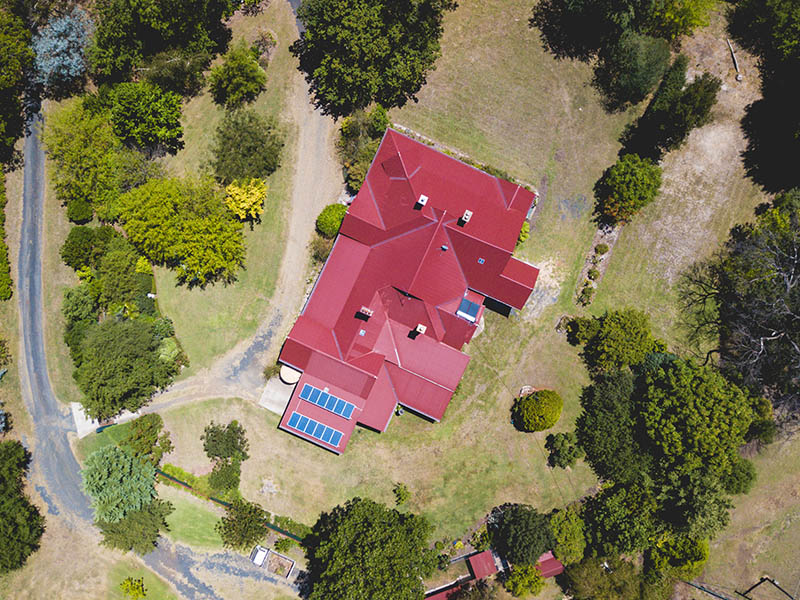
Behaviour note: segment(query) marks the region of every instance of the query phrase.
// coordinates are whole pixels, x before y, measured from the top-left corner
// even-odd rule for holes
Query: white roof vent
[[[472,211],[468,210],[465,210],[461,220],[464,223],[468,223],[473,215]]]
[[[417,324],[415,331],[419,334],[425,334],[427,328],[425,325],[421,324]]]
[[[426,205],[428,201],[428,197],[426,195],[422,194],[421,194],[418,199],[417,204],[420,206],[424,206]]]
[[[371,309],[366,306],[362,306],[359,311],[359,312],[367,317],[369,317],[373,316],[374,312],[375,311]]]

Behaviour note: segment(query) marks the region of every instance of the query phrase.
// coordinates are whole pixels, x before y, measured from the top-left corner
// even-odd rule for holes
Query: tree
[[[296,14],[305,27],[301,37],[289,49],[298,58],[317,105],[335,116],[344,116],[375,101],[386,107],[402,106],[420,90],[439,55],[443,18],[446,11],[455,9],[456,3],[451,0],[404,0],[397,2],[382,0],[305,0]]]
[[[494,510],[490,521],[492,545],[496,548],[501,555],[514,564],[522,564],[535,565],[541,555],[550,549],[552,543],[552,539],[547,515],[540,513],[530,506],[516,504]]]
[[[240,550],[248,548],[262,540],[267,534],[266,526],[269,522],[269,515],[257,504],[237,499],[226,508],[226,513],[216,525],[216,530],[219,534],[225,547]]]
[[[530,595],[537,595],[544,589],[545,581],[539,570],[533,565],[522,564],[512,566],[510,574],[504,584],[507,590],[515,597],[520,597]]]
[[[143,556],[153,550],[157,545],[157,540],[161,531],[170,531],[165,518],[174,511],[174,507],[168,502],[156,499],[139,509],[130,511],[120,521],[112,522],[98,520],[96,524],[99,528],[103,537],[102,544],[111,548],[115,548],[126,552],[132,551]]]
[[[647,373],[644,382],[646,390],[640,406],[646,435],[658,469],[673,475],[678,475],[701,471],[720,477],[729,475],[738,460],[737,450],[744,442],[744,437],[753,418],[753,413],[750,400],[741,389],[726,380],[718,371],[708,366],[696,366],[691,361],[675,360],[666,367]]]
[[[10,163],[15,156],[14,145],[23,132],[24,122],[21,98],[25,84],[25,74],[33,62],[34,54],[30,47],[30,34],[21,18],[0,7],[0,164]]]
[[[350,190],[356,192],[360,189],[386,130],[390,124],[386,110],[379,103],[369,112],[361,109],[346,117],[342,121],[337,147],[346,172],[346,181]]]
[[[214,102],[228,109],[240,108],[243,104],[253,102],[260,93],[264,91],[267,79],[267,75],[258,62],[258,57],[242,38],[224,55],[222,63],[212,68],[209,78],[210,89]]]
[[[545,447],[550,453],[548,457],[548,464],[552,467],[568,468],[574,465],[578,459],[583,458],[585,453],[582,448],[578,443],[576,434],[572,432],[564,433],[549,434],[546,439]]]
[[[60,255],[64,263],[77,271],[83,267],[97,268],[111,240],[121,236],[113,227],[107,226],[93,228],[85,226],[75,226],[70,228],[69,233],[60,251]]]
[[[722,483],[727,493],[733,495],[748,494],[757,477],[757,473],[755,467],[751,461],[740,457],[733,465],[731,471],[722,478]]]
[[[141,509],[152,502],[156,495],[154,486],[155,480],[155,469],[149,462],[138,459],[116,446],[107,446],[93,452],[87,459],[81,472],[84,490],[91,498],[96,520],[111,523],[117,523],[130,513]]]
[[[176,270],[179,283],[202,287],[216,281],[232,282],[244,261],[244,246],[241,223],[225,207],[220,192],[211,179],[164,179],[152,180],[120,197],[120,217],[130,241],[153,263],[167,266]]]
[[[151,289],[149,285],[144,286],[136,271],[137,262],[140,257],[131,244],[123,236],[114,236],[108,243],[96,269],[96,275],[101,291],[99,302],[101,306],[108,307],[114,304],[134,303],[139,297],[148,293]]]
[[[124,410],[135,411],[148,401],[155,391],[168,385],[177,371],[175,362],[161,360],[158,353],[160,342],[152,324],[142,320],[117,321],[112,319],[108,319],[90,328],[81,344],[82,361],[73,375],[85,396],[83,404],[87,414],[93,418],[102,419],[109,418]]]
[[[607,106],[612,109],[618,110],[630,104],[636,104],[645,98],[655,87],[669,66],[670,53],[668,44],[663,40],[629,31],[623,34],[618,41],[600,52],[598,64],[595,69],[593,84],[605,95]]]
[[[800,245],[800,189],[777,195],[771,207],[758,216],[755,223],[737,226],[732,231],[723,249],[708,260],[697,263],[685,275],[679,291],[682,306],[695,341],[713,343],[720,355],[721,366],[726,375],[735,381],[739,381],[756,395],[764,394],[773,402],[778,419],[785,419],[797,414],[800,407],[800,325],[794,317],[800,305],[799,286],[794,275],[800,263],[797,250]]]
[[[354,498],[326,513],[322,513],[313,528],[307,544],[310,592],[308,600],[321,600],[331,598],[350,600],[377,597],[384,597],[396,600],[421,600],[424,595],[423,579],[433,572],[436,552],[428,548],[428,540],[433,528],[423,517],[408,513],[403,513],[367,499]]]
[[[159,464],[164,454],[169,454],[173,449],[168,430],[161,433],[163,428],[163,420],[160,415],[154,413],[144,415],[133,421],[127,436],[120,441],[120,446],[126,446],[134,457],[147,460],[155,466]]]
[[[72,100],[56,110],[48,120],[45,130],[44,141],[48,153],[54,164],[53,181],[57,198],[68,208],[68,217],[75,222],[86,222],[92,218],[94,206],[100,216],[105,216],[110,206],[114,204],[120,193],[119,184],[119,150],[122,144],[113,131],[105,112],[93,113],[86,108],[86,103],[81,100]]]
[[[317,217],[316,222],[316,229],[322,236],[328,239],[334,239],[338,233],[347,210],[347,206],[339,203],[334,203],[326,206]]]
[[[552,534],[554,554],[563,564],[567,565],[579,562],[583,558],[586,546],[586,541],[584,531],[584,522],[579,513],[579,508],[575,506],[570,506],[562,510],[552,512],[549,519],[549,526]]]
[[[209,65],[211,58],[210,54],[205,51],[193,52],[181,49],[171,49],[158,53],[148,60],[139,70],[143,75],[146,81],[165,90],[171,91],[183,96],[193,96],[201,90],[205,83],[205,78],[203,72]]]
[[[709,557],[709,540],[697,540],[682,536],[668,536],[652,547],[645,555],[645,564],[647,570],[656,572],[663,576],[679,577],[685,580],[690,580],[699,576],[702,572],[703,568]]]
[[[249,444],[245,436],[245,429],[234,419],[228,425],[217,424],[212,421],[205,429],[201,438],[205,452],[210,459],[231,459],[242,461],[249,459],[247,452]]]
[[[649,159],[640,157],[635,154],[624,154],[616,163],[607,169],[595,185],[594,191],[596,200],[595,213],[600,223],[621,224],[628,223],[636,213],[656,198],[661,185],[661,168]]]
[[[0,533],[4,542],[0,546],[0,575],[21,568],[29,556],[38,549],[40,540],[44,530],[44,519],[36,506],[32,504],[22,490],[21,486],[3,484],[0,488]],[[0,443],[0,444],[19,443],[14,441]]]
[[[13,291],[13,283],[11,277],[11,271],[7,245],[5,239],[5,208],[7,200],[5,192],[5,177],[4,173],[0,172],[0,302],[11,298]]]
[[[448,596],[448,600],[496,600],[497,596],[496,586],[492,583],[482,580],[479,580],[469,583],[458,590],[452,593]]]
[[[135,579],[131,577],[127,577],[121,582],[120,587],[125,597],[131,600],[139,600],[145,598],[147,594],[144,584],[143,578]]]
[[[531,432],[542,431],[548,429],[554,425],[560,417],[563,404],[563,399],[553,390],[539,390],[527,396],[516,399],[512,409],[512,420],[516,428],[522,431]]]
[[[570,324],[569,340],[573,345],[581,343],[584,347],[581,355],[589,370],[594,373],[609,372],[640,364],[649,354],[664,349],[664,344],[652,335],[648,314],[635,309],[607,311],[600,317],[580,318],[574,319]]]
[[[236,4],[227,0],[198,0],[190,3],[169,1],[145,0],[136,3],[125,0],[98,0],[93,7],[98,25],[89,51],[89,55],[95,78],[100,82],[119,82],[130,78],[133,72],[146,59],[171,48],[179,48],[187,52],[211,52],[220,49],[230,38],[223,21],[232,15]]]
[[[216,461],[211,473],[209,475],[209,483],[212,488],[219,491],[224,492],[238,488],[240,481],[240,461],[237,459],[223,459]]]
[[[173,92],[165,91],[158,87],[146,82],[126,82],[116,86],[111,95],[112,102],[110,118],[115,134],[128,146],[148,152],[152,155],[164,152],[174,154],[185,145],[182,140],[183,130],[180,122],[181,110],[181,98]]]
[[[87,67],[86,50],[93,24],[87,12],[78,6],[74,6],[69,13],[52,20],[33,37],[32,48],[35,54],[36,81],[42,86],[47,94],[57,98],[74,91],[82,85]]]
[[[657,507],[656,499],[646,487],[616,485],[605,489],[587,501],[585,512],[587,533],[590,537],[591,546],[601,555],[615,555],[632,553],[646,549],[657,532],[658,523],[655,515]]]
[[[284,137],[274,120],[268,120],[248,108],[226,113],[216,130],[214,144],[212,148],[213,159],[211,165],[217,180],[226,185],[236,181],[245,181],[257,178],[265,178],[279,168],[282,149],[284,145]]]
[[[243,221],[248,220],[259,222],[260,217],[264,210],[264,204],[267,194],[268,186],[266,182],[261,179],[254,178],[241,183],[235,181],[226,187],[226,194],[225,203],[229,210],[238,218]]]
[[[717,5],[716,0],[665,0],[667,1],[652,4],[651,24],[651,32],[669,40],[674,40],[683,35],[690,35],[698,28],[707,26],[709,22],[709,14]]]
[[[566,590],[575,600],[638,600],[642,598],[640,590],[641,586],[641,576],[635,565],[627,561],[614,557],[600,558],[588,557],[581,562],[570,566],[565,571],[564,579]],[[604,564],[608,565],[607,569]]]

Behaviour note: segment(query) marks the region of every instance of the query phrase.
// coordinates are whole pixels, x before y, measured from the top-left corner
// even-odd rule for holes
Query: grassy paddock
[[[108,573],[108,591],[106,596],[107,600],[123,600],[127,597],[121,592],[120,584],[126,577],[143,578],[148,600],[176,600],[176,596],[166,582],[154,573],[131,559],[118,561]]]
[[[170,502],[176,510],[166,519],[170,529],[167,534],[174,542],[186,544],[194,548],[218,550],[222,549],[222,542],[215,528],[223,511],[211,503],[193,496],[187,492],[165,485],[158,484],[157,488],[159,498]]]
[[[163,268],[156,268],[160,309],[175,322],[177,336],[190,359],[190,366],[180,374],[185,377],[210,364],[213,358],[223,353],[254,332],[266,314],[274,289],[285,245],[284,222],[291,190],[296,133],[296,126],[286,115],[287,100],[296,72],[296,62],[287,49],[294,36],[294,19],[287,3],[274,1],[262,14],[254,17],[235,16],[232,23],[234,41],[242,36],[251,42],[260,29],[267,28],[274,33],[278,42],[268,69],[267,89],[252,106],[258,113],[274,117],[281,123],[287,138],[281,166],[268,180],[269,188],[267,206],[261,223],[251,228],[245,226],[246,262],[235,283],[227,286],[219,284],[203,290],[176,286],[175,274]],[[196,173],[210,162],[214,132],[224,113],[215,105],[207,90],[191,100],[183,108],[185,148],[165,161],[169,171],[176,175]]]

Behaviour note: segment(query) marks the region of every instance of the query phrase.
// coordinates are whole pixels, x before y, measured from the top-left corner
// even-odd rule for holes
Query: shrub
[[[380,140],[389,124],[388,116],[382,106],[377,105],[369,112],[362,110],[357,110],[351,115],[343,119],[337,144],[346,173],[346,182],[352,191],[357,192],[363,183],[366,174],[380,144]]]
[[[146,81],[163,89],[171,91],[184,96],[190,96],[199,92],[205,83],[203,72],[210,62],[211,56],[205,51],[194,52],[184,49],[173,49],[161,52],[155,55],[145,64],[141,70]]]
[[[594,281],[599,277],[600,273],[598,269],[596,268],[590,268],[587,273],[587,276],[589,280]]]
[[[82,224],[91,221],[94,213],[91,205],[88,201],[80,199],[72,199],[67,202],[67,216],[70,221],[77,224]]]
[[[477,529],[473,534],[470,540],[471,545],[479,552],[489,549],[491,542],[487,527],[484,525]]]
[[[317,217],[316,224],[316,228],[319,233],[326,238],[331,239],[335,238],[340,228],[347,210],[347,206],[337,203],[327,205]]]
[[[226,187],[226,194],[225,203],[229,210],[235,214],[237,218],[243,221],[248,220],[259,222],[264,209],[264,203],[266,199],[268,187],[265,181],[256,177],[248,181],[240,182],[235,181]]]
[[[596,290],[589,281],[587,281],[581,291],[578,297],[578,302],[583,306],[589,305],[592,301]]]
[[[694,540],[684,536],[670,537],[660,540],[645,553],[645,568],[661,574],[690,580],[700,575],[709,556],[709,540]]]
[[[606,254],[609,250],[609,246],[608,245],[604,243],[599,243],[595,248],[595,253],[598,255],[602,255]]]
[[[286,537],[281,537],[274,543],[274,547],[276,551],[280,553],[285,554],[290,551],[293,547],[297,545],[296,541],[290,538]]]
[[[216,529],[222,539],[224,547],[239,550],[245,549],[263,540],[266,535],[266,526],[269,521],[269,515],[257,504],[248,502],[244,500],[236,500],[226,508],[226,513],[216,525]]]
[[[129,147],[156,153],[163,151],[174,154],[185,145],[182,139],[183,131],[181,123],[181,97],[173,92],[163,90],[158,86],[145,82],[128,82],[117,85],[111,94],[112,101],[110,118],[114,133]]]
[[[234,419],[227,425],[217,424],[212,421],[205,429],[201,438],[205,452],[210,459],[232,459],[243,461],[249,458],[247,451],[250,445],[245,436],[245,429]]]
[[[595,185],[594,191],[596,200],[595,213],[601,222],[610,224],[627,223],[640,210],[655,199],[661,186],[661,167],[648,158],[642,158],[635,154],[624,154],[615,164],[607,169]]]
[[[518,238],[517,243],[518,246],[522,244],[529,239],[530,235],[530,224],[528,221],[524,221],[521,228]]]
[[[399,506],[406,503],[410,498],[411,494],[407,486],[403,483],[397,482],[393,488],[393,492],[395,496],[396,505]]]
[[[556,557],[565,565],[572,564],[578,562],[583,558],[587,544],[584,532],[584,523],[579,513],[579,508],[573,506],[551,513],[549,523],[553,539],[553,550]]]
[[[313,238],[310,245],[312,259],[319,263],[324,263],[329,256],[333,246],[334,241],[323,237],[317,234]]]
[[[0,300],[7,300],[11,298],[13,286],[10,273],[10,264],[8,256],[8,248],[5,239],[5,213],[4,211],[7,200],[5,190],[5,174],[0,171]]]
[[[518,430],[529,432],[543,431],[553,426],[560,417],[563,404],[563,400],[554,390],[541,390],[516,400],[512,409],[512,419]]]
[[[506,580],[504,584],[505,588],[515,597],[520,597],[530,595],[537,595],[544,589],[545,583],[544,579],[539,570],[534,565],[513,565],[510,575]]]
[[[556,467],[564,468],[573,466],[579,458],[583,458],[584,452],[582,448],[578,445],[575,433],[571,432],[567,433],[559,433],[547,435],[545,447],[550,453],[548,459],[548,464],[552,467]]]
[[[733,495],[746,494],[749,492],[756,479],[757,475],[755,467],[751,461],[740,457],[733,465],[730,473],[726,474],[722,479],[723,486],[726,492]]]

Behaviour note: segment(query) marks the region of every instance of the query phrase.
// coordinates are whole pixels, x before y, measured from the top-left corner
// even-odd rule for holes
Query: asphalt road
[[[21,323],[23,358],[20,365],[23,397],[32,419],[35,439],[32,450],[32,470],[42,484],[34,487],[48,507],[47,519],[65,519],[73,525],[91,528],[93,517],[89,499],[82,491],[79,465],[72,452],[67,433],[76,431],[71,413],[57,401],[49,381],[43,331],[42,268],[44,189],[44,155],[39,136],[42,117],[37,115],[24,144],[24,161],[23,216],[19,257],[18,293]],[[205,554],[160,538],[157,549],[144,557],[146,565],[174,584],[183,598],[222,600],[211,585],[202,579],[203,573],[225,575],[285,585],[296,591],[298,586],[281,582],[253,564],[245,556],[229,552]]]

